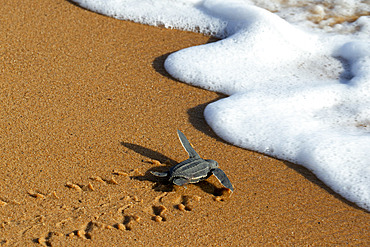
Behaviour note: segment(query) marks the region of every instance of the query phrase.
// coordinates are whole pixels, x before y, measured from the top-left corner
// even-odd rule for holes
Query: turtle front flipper
[[[195,151],[183,133],[179,130],[177,130],[177,133],[184,149],[188,152],[189,156],[189,158],[200,158],[199,154]]]
[[[229,189],[230,189],[233,193],[234,189],[230,181],[225,173],[219,168],[216,168],[211,171],[220,182],[223,186]]]
[[[150,171],[151,174],[158,177],[167,177],[168,176],[168,172],[162,172]]]

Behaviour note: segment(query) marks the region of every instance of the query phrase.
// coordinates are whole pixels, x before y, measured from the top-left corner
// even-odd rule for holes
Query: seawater
[[[370,0],[310,0],[306,1],[292,0],[186,0],[74,0],[83,7],[116,18],[165,27],[200,32],[222,38],[218,42],[187,48],[171,54],[165,62],[165,68],[174,77],[189,84],[230,95],[228,97],[208,105],[204,113],[207,122],[220,137],[234,145],[253,150],[302,165],[311,170],[320,179],[342,196],[369,211],[370,205]]]

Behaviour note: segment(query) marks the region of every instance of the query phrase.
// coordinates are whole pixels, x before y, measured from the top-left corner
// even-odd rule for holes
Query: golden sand
[[[207,125],[203,117],[203,109],[207,104],[224,96],[187,85],[172,79],[162,67],[166,55],[183,48],[206,43],[212,39],[203,35],[142,25],[110,18],[85,10],[65,0],[45,1],[4,1],[0,9],[1,26],[0,39],[0,132],[1,144],[0,167],[0,246],[159,246],[309,246],[370,245],[370,214],[340,197],[307,170],[299,166],[229,145],[216,136]],[[181,187],[160,183],[149,172],[155,167],[166,168],[188,158],[176,135],[176,129],[182,130],[201,156],[217,160],[236,188],[230,196],[213,176],[202,182]]]

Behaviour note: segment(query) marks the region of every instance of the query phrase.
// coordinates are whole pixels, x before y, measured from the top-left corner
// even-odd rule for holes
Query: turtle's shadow
[[[137,153],[141,155],[146,157],[151,160],[156,160],[160,162],[162,164],[166,164],[163,166],[157,166],[153,163],[153,167],[147,170],[144,175],[132,176],[129,178],[135,179],[141,181],[147,181],[154,182],[156,183],[153,188],[156,189],[156,187],[158,187],[157,183],[159,184],[160,183],[165,185],[167,180],[159,178],[151,174],[152,171],[160,172],[164,172],[169,170],[172,165],[177,163],[176,161],[158,152],[140,145],[135,144],[122,141],[120,144],[125,147],[132,150]],[[165,191],[167,191],[172,188],[161,188]],[[152,163],[153,162],[142,160],[142,162],[148,163]]]
[[[157,160],[162,163],[169,163],[174,164],[178,163],[174,160],[158,152],[148,148],[144,147],[140,145],[135,144],[122,141],[120,144],[125,147],[132,150],[137,153],[148,158],[152,160]]]
[[[146,171],[144,175],[131,176],[130,178],[141,181],[149,181],[154,183],[152,187],[155,191],[168,192],[175,190],[175,186],[169,182],[167,178],[159,178],[150,173],[153,171],[160,172],[165,172],[169,170],[172,166],[177,164],[178,162],[158,152],[140,145],[130,143],[121,141],[121,145],[135,152],[152,160],[156,160],[165,165],[161,166],[158,166],[154,164],[151,168]],[[192,185],[197,186],[205,192],[212,195],[217,196],[222,195],[223,188],[220,188],[213,184],[205,180]],[[141,161],[144,162],[151,163],[151,162],[143,160]]]

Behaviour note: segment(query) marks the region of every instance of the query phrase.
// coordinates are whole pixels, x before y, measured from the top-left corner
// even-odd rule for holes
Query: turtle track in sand
[[[82,244],[87,241],[93,241],[106,231],[115,231],[123,238],[133,238],[142,229],[148,227],[154,227],[158,224],[170,224],[177,221],[179,217],[187,217],[188,213],[196,210],[202,203],[202,197],[196,194],[205,193],[204,203],[217,203],[223,200],[215,200],[216,194],[207,193],[207,189],[201,188],[201,186],[210,187],[209,183],[198,185],[189,185],[188,189],[181,187],[170,185],[156,184],[156,182],[136,179],[143,175],[137,168],[127,172],[114,170],[108,178],[96,175],[87,178],[82,182],[67,181],[62,186],[61,192],[51,192],[35,189],[28,192],[23,201],[17,202],[1,199],[1,208],[11,207],[16,210],[21,210],[23,204],[32,205],[36,212],[33,218],[25,219],[22,223],[24,227],[16,240],[23,243],[27,238],[31,242],[40,244],[44,246],[57,246],[65,242],[77,244]],[[9,232],[20,222],[3,221],[0,225]],[[8,241],[7,234],[0,239],[2,243],[11,245],[17,243]],[[49,208],[59,208],[52,214],[47,214]],[[149,165],[151,162],[141,162]],[[156,190],[152,188],[162,188]]]

